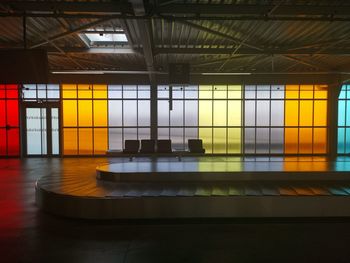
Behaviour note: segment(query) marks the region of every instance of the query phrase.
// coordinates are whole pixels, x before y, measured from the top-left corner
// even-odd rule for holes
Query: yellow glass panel
[[[213,143],[213,153],[226,153],[226,128],[214,128],[213,131],[214,142]]]
[[[108,144],[107,135],[108,133],[107,128],[95,128],[94,131],[94,153],[97,154],[105,154],[108,148]]]
[[[312,99],[313,97],[313,85],[301,85],[300,88],[300,99]]]
[[[212,86],[210,85],[204,85],[199,86],[199,99],[212,99],[213,94],[212,93]]]
[[[78,87],[78,98],[92,98],[92,89],[93,85],[79,84]]]
[[[212,126],[212,113],[213,115],[212,106],[212,101],[210,100],[200,100],[199,103],[199,126]]]
[[[298,152],[298,128],[285,128],[285,140],[284,138],[285,144],[285,153],[288,154],[297,154]]]
[[[241,153],[241,129],[239,128],[228,128],[228,153]]]
[[[285,98],[288,99],[298,99],[299,97],[299,85],[286,85]]]
[[[108,115],[107,111],[108,103],[107,105],[107,100],[95,100],[93,101],[94,107],[94,126],[107,126],[107,115]]]
[[[77,96],[77,85],[73,84],[63,84],[62,87],[62,97],[63,99],[68,98],[76,98]]]
[[[314,113],[315,111],[314,118],[314,126],[327,126],[327,100],[314,100]]]
[[[298,101],[292,100],[286,100],[285,103],[285,125],[288,126],[298,126],[298,112],[299,108],[298,105]]]
[[[96,98],[103,99],[107,99],[107,85],[93,85],[93,97]]]
[[[241,99],[242,97],[242,87],[239,85],[229,85],[228,88],[228,98],[231,99]]]
[[[327,153],[327,129],[325,128],[314,128],[314,154],[323,154]]]
[[[77,101],[75,100],[63,100],[63,126],[67,127],[68,126],[77,126]]]
[[[78,120],[79,126],[92,126],[92,100],[79,100],[78,107]]]
[[[313,101],[311,100],[301,100],[299,101],[300,109],[300,120],[299,125],[302,126],[312,126],[313,116]]]
[[[213,126],[226,126],[227,120],[226,121],[227,113],[227,101],[225,100],[214,100],[214,122]]]
[[[299,153],[302,154],[311,154],[312,152],[312,128],[300,128],[299,131]]]
[[[227,86],[219,85],[221,86],[214,86],[214,99],[226,99],[227,97]]]
[[[242,119],[241,113],[241,109],[242,109],[240,100],[235,100],[233,101],[228,101],[228,126],[240,126],[241,124],[241,117]]]
[[[328,86],[326,85],[315,85],[315,87],[314,85],[315,89],[314,98],[316,99],[327,99],[328,97]]]
[[[64,128],[63,131],[63,151],[64,155],[77,155],[78,153],[78,148],[77,141],[78,143],[77,134],[77,129],[75,128]]]
[[[203,141],[203,146],[205,150],[206,153],[212,153],[212,129],[210,128],[199,128],[199,132],[198,130],[199,135],[199,139],[202,139]]]
[[[93,141],[92,128],[80,128],[79,131],[79,154],[84,155],[89,155],[93,153]]]

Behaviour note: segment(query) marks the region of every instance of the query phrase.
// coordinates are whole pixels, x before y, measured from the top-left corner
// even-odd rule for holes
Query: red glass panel
[[[3,98],[5,98],[5,85],[0,85],[0,99]]]
[[[18,98],[18,85],[6,85],[6,97],[9,98]]]
[[[7,125],[18,127],[19,125],[18,107],[18,100],[7,100]]]
[[[0,127],[5,127],[6,125],[6,121],[5,100],[1,100],[0,98]]]
[[[8,156],[18,156],[19,154],[19,128],[14,128],[7,130],[7,136],[8,142],[7,140],[8,146]]]
[[[6,138],[7,140],[6,133],[6,129],[2,128],[0,128],[0,156],[5,156],[7,154],[6,147]]]

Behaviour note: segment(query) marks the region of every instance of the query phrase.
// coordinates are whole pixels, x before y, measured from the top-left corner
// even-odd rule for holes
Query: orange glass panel
[[[314,146],[313,150],[314,154],[323,154],[327,153],[327,129],[325,128],[314,128]]]
[[[298,99],[299,97],[299,85],[286,85],[285,98],[288,99]]]
[[[298,128],[285,128],[285,153],[288,154],[297,154],[298,152]]]
[[[79,100],[78,103],[78,120],[79,126],[92,126],[92,100]]]
[[[314,118],[314,126],[327,126],[327,100],[315,100],[314,103],[314,113],[315,111]]]
[[[288,126],[298,126],[298,112],[299,110],[298,103],[299,105],[298,101],[290,100],[286,100],[285,103],[285,125]]]
[[[63,131],[64,140],[63,141],[63,151],[64,155],[77,155],[78,153],[78,146],[77,141],[78,143],[77,134],[77,129],[75,128],[64,128]]]
[[[93,97],[96,98],[103,99],[107,99],[107,85],[93,85]]]
[[[97,154],[105,154],[108,148],[107,132],[108,134],[107,128],[95,128],[94,131],[94,153]]]
[[[313,85],[301,85],[300,88],[300,99],[312,99],[313,97]]]
[[[107,111],[108,103],[107,105],[107,100],[95,100],[93,101],[94,107],[94,117],[93,115],[94,121],[94,126],[107,126],[107,115],[108,115]]]
[[[302,126],[312,126],[313,120],[313,101],[311,100],[300,100],[299,103],[300,116],[299,125]]]
[[[92,128],[80,128],[79,131],[79,154],[85,155],[89,155],[93,153],[93,141]]]
[[[315,85],[314,88],[315,86],[314,98],[317,99],[327,99],[328,97],[328,86],[326,85]]]
[[[68,98],[77,98],[77,85],[73,84],[63,84],[62,87],[62,95],[63,99]]]
[[[63,100],[63,126],[77,126],[77,101],[75,100]]]
[[[299,131],[299,153],[302,154],[311,154],[312,152],[312,136],[313,136],[312,132],[312,128],[300,128]]]
[[[78,98],[92,98],[92,91],[93,85],[79,84],[78,87]]]

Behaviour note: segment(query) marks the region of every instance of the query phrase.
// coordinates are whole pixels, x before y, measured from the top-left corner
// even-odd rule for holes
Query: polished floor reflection
[[[254,262],[279,261],[288,262],[347,262],[350,255],[348,248],[350,241],[350,221],[346,219],[296,219],[250,220],[245,219],[235,220],[197,220],[107,221],[75,220],[54,216],[38,211],[34,201],[34,182],[42,176],[60,176],[68,178],[77,171],[84,175],[94,177],[95,173],[94,168],[100,163],[111,161],[115,163],[116,159],[94,158],[40,159],[33,158],[24,160],[0,159],[0,242],[1,262]]]

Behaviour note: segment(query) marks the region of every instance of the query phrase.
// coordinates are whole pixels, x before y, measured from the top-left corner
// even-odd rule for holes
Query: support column
[[[157,114],[158,110],[157,103],[158,99],[157,94],[157,85],[153,84],[151,84],[151,100],[150,104],[151,110],[151,139],[152,139],[156,140],[158,137],[158,129],[157,131],[158,123],[158,118]]]
[[[330,85],[329,84],[328,99],[328,157],[332,160],[336,158],[337,156],[337,142],[338,140],[337,135],[338,113],[338,97],[342,86],[341,82],[340,82]]]

